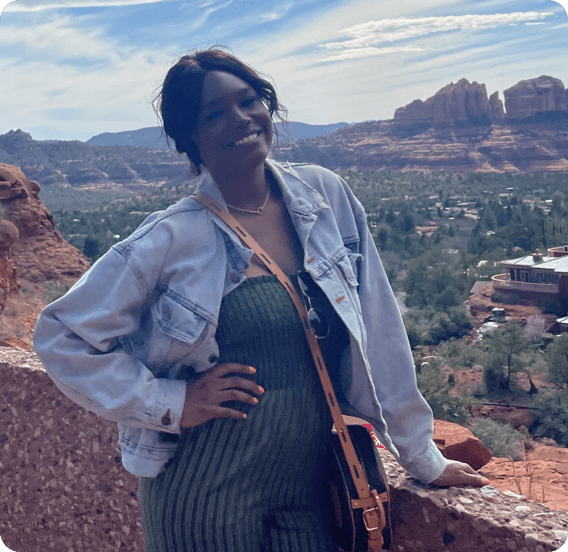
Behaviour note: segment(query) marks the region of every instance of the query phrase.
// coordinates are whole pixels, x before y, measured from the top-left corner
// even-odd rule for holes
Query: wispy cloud
[[[264,22],[268,22],[273,21],[280,19],[285,16],[292,6],[293,4],[289,3],[281,6],[269,12],[264,13],[260,15],[260,19]]]
[[[16,47],[23,57],[36,60],[47,55],[50,60],[105,60],[112,63],[120,60],[116,50],[108,40],[103,37],[103,30],[99,28],[78,28],[70,17],[52,19],[34,27],[32,34],[27,27],[18,25],[3,25],[0,35],[0,46]],[[34,52],[31,57],[24,54]]]
[[[223,2],[206,1],[198,7],[203,10],[199,14],[196,19],[189,24],[185,29],[185,34],[189,31],[195,30],[201,27],[205,24],[212,14],[213,14],[217,11],[225,8],[232,4],[233,0],[228,0]]]
[[[46,10],[76,8],[111,7],[144,5],[175,1],[176,0],[54,0],[46,2],[42,0],[16,0],[8,4],[7,11],[14,12],[32,12]]]
[[[450,16],[432,17],[387,19],[371,21],[344,29],[341,33],[344,39],[321,43],[318,47],[339,52],[320,61],[329,62],[368,57],[370,55],[379,55],[396,51],[413,51],[403,49],[403,47],[391,49],[381,47],[381,44],[405,41],[436,34],[467,30],[472,31],[481,31],[521,23],[538,23],[542,20],[554,14],[550,12],[536,12],[518,12],[503,14]]]
[[[416,52],[423,51],[423,48],[411,46],[385,47],[379,47],[369,46],[371,47],[349,48],[343,50],[339,53],[319,60],[321,63],[351,60],[356,59],[374,56],[405,52]]]

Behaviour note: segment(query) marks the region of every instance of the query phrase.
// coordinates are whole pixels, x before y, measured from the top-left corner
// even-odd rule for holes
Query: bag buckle
[[[375,489],[371,489],[371,493],[372,493],[376,503],[375,507],[364,509],[363,512],[363,519],[366,530],[370,532],[377,530],[381,530],[385,527],[386,523],[386,517],[383,505],[381,499],[379,495]],[[372,518],[375,516],[371,513],[375,513],[375,511],[378,518],[376,526],[372,527]]]

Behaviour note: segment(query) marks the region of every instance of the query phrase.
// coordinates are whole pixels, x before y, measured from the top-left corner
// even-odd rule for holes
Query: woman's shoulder
[[[189,196],[163,210],[157,211],[148,216],[133,233],[124,240],[112,247],[118,252],[128,256],[132,251],[137,250],[149,252],[153,251],[165,253],[173,246],[181,244],[187,245],[194,244],[205,239],[207,234],[203,229],[207,227],[209,219],[204,209],[199,203]]]

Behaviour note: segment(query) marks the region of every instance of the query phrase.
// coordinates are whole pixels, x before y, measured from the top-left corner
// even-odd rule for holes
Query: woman
[[[84,407],[118,423],[124,468],[139,476],[147,550],[154,552],[218,551],[334,551],[326,521],[321,475],[332,423],[298,317],[286,292],[267,269],[222,221],[189,197],[164,211],[153,214],[127,239],[113,247],[63,298],[45,308],[35,330],[35,348],[58,388]],[[343,180],[319,166],[281,164],[267,159],[273,138],[273,118],[283,112],[272,85],[235,57],[217,48],[185,55],[169,70],[158,99],[165,131],[180,152],[186,153],[195,173],[202,174],[201,189],[230,211],[285,272],[311,281],[320,318],[321,346],[344,412],[370,420],[380,438],[414,477],[437,485],[482,484],[482,478],[467,465],[444,460],[431,440],[432,412],[417,390],[413,363],[401,318],[367,226],[364,211]]]

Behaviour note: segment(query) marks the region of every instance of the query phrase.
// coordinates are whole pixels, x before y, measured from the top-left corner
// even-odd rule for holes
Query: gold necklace
[[[263,204],[258,209],[254,210],[249,210],[237,207],[230,204],[226,203],[228,207],[234,210],[250,214],[254,214],[261,215],[269,200],[271,193],[270,187],[269,186],[268,194]]]

